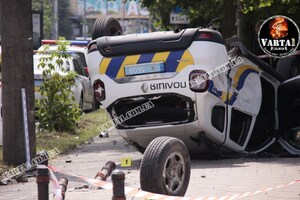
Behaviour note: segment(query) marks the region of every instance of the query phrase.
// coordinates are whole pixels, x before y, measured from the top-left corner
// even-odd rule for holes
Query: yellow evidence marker
[[[127,158],[122,158],[121,161],[121,167],[131,167],[132,165],[132,158],[130,157],[125,157]]]

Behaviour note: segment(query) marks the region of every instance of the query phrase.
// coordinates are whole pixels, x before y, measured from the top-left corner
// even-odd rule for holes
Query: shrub
[[[71,71],[66,71],[63,66],[65,61],[70,57],[66,50],[68,43],[64,38],[59,38],[57,51],[53,51],[49,52],[46,50],[50,47],[45,45],[44,52],[46,52],[40,59],[40,63],[39,61],[38,67],[43,69],[42,75],[43,83],[41,86],[39,91],[41,95],[41,99],[36,99],[36,106],[37,110],[36,113],[38,124],[38,128],[47,130],[52,131],[70,131],[74,130],[76,121],[80,118],[81,112],[77,103],[75,103],[75,99],[74,94],[71,88],[75,86],[75,72]],[[62,75],[58,72],[59,70],[65,73]]]

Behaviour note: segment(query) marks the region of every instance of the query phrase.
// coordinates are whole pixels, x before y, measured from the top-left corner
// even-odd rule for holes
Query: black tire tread
[[[103,25],[105,21],[106,18],[104,17],[100,17],[102,18],[97,18],[94,24],[93,29],[93,38],[91,39],[95,39],[97,38],[97,34],[102,35],[103,35],[103,31],[104,27],[103,26],[105,25]]]
[[[171,139],[168,137],[160,137],[155,139],[148,145],[150,146],[151,144],[152,148],[146,148],[145,152],[144,153],[142,164],[142,168],[144,168],[144,170],[141,170],[141,175],[140,177],[142,190],[143,188],[147,188],[149,190],[153,191],[157,188],[153,188],[151,182],[152,182],[155,175],[156,174],[152,174],[152,172],[151,168],[157,168],[158,161],[158,157],[156,155],[160,153],[162,151],[162,147],[164,147],[164,145],[161,145],[166,141]],[[145,173],[145,171],[151,172],[149,173]],[[155,166],[153,166],[153,164],[154,163]],[[154,162],[152,163],[149,162]]]
[[[164,194],[166,193],[166,191],[162,191],[162,188],[158,188],[161,186],[156,185],[157,181],[158,176],[157,171],[160,167],[164,167],[162,162],[161,164],[160,161],[163,156],[163,151],[167,151],[166,148],[170,148],[176,143],[180,142],[182,147],[186,150],[187,154],[185,158],[190,162],[190,158],[187,149],[182,141],[176,138],[172,137],[160,137],[156,138],[149,144],[144,153],[143,159],[141,164],[140,177],[140,181],[142,190]],[[179,191],[178,196],[182,196],[186,193],[186,188],[184,189],[185,190],[180,192]],[[187,183],[187,185],[183,187],[187,187],[189,181],[188,177]],[[188,170],[188,176],[189,177],[190,176],[190,172]],[[190,166],[187,167],[190,169]]]
[[[108,16],[107,17],[103,17],[97,18],[95,22],[94,23],[92,30],[92,38],[93,40],[99,37],[106,36],[112,36],[113,34],[108,31],[109,29],[110,31],[113,27],[122,33],[122,29],[119,23],[114,17]]]
[[[291,78],[292,78],[292,71],[293,67],[297,67],[300,72],[300,65],[296,57],[292,56],[289,57],[287,57],[279,59],[277,64],[276,69],[282,76],[285,79],[283,80],[287,80]]]
[[[104,26],[102,25],[105,19],[104,17],[100,17],[99,19],[98,17],[94,23],[92,30],[92,40],[96,39],[98,34],[101,34],[102,32],[101,26],[102,27]]]

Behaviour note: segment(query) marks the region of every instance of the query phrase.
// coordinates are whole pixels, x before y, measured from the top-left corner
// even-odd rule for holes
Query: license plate
[[[164,72],[164,63],[162,62],[159,62],[155,63],[146,63],[142,64],[130,65],[125,66],[125,75],[128,76],[138,75],[154,73]]]

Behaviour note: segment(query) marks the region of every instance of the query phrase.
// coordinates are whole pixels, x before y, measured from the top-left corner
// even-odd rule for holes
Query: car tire
[[[97,18],[95,22],[94,23],[92,30],[92,38],[93,40],[99,38],[97,37],[108,36],[120,35],[123,33],[122,28],[120,24],[116,18],[109,16],[107,17],[103,17]]]
[[[289,57],[280,58],[277,63],[276,69],[282,76],[284,80],[287,80],[294,77],[298,75],[300,75],[300,64],[296,57],[294,56],[287,56]]]
[[[140,176],[141,190],[166,195],[179,196],[183,196],[186,192],[189,183],[190,177],[190,158],[189,153],[184,143],[180,140],[176,138],[170,137],[157,137],[149,144],[144,153],[141,165]]]

